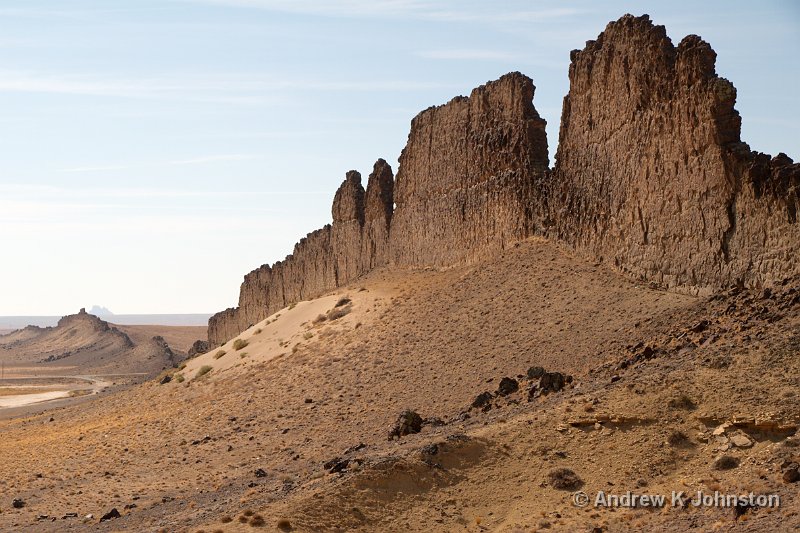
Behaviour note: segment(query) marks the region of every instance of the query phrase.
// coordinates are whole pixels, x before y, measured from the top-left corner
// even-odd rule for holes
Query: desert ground
[[[529,239],[490,260],[470,266],[441,270],[382,269],[325,296],[284,308],[220,347],[187,360],[145,382],[42,413],[0,420],[1,485],[0,530],[17,531],[381,531],[782,531],[800,527],[795,485],[789,481],[798,461],[798,372],[800,280],[790,280],[773,291],[734,290],[702,298],[669,292],[631,280],[542,239]],[[779,508],[679,506],[616,508],[574,505],[574,492],[669,494],[673,491],[776,494],[782,499]],[[421,431],[408,434],[392,425],[407,408],[420,415]],[[540,375],[561,372],[563,384],[547,389]]]

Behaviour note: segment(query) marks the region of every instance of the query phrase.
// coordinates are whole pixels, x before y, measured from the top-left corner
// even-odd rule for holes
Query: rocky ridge
[[[385,264],[413,267],[446,267],[478,261],[532,235],[545,236],[640,279],[681,292],[706,293],[728,286],[769,286],[800,272],[793,254],[800,240],[797,218],[800,166],[783,153],[774,157],[753,151],[740,138],[741,117],[734,108],[736,89],[715,72],[716,53],[699,37],[691,34],[674,47],[663,26],[655,26],[647,16],[624,16],[571,56],[569,94],[565,97],[555,167],[549,168],[545,124],[533,106],[533,80],[515,71],[442,105],[425,110],[413,120],[396,179],[386,161],[377,161],[365,192],[359,174],[351,170],[334,198],[332,224],[309,234],[284,261],[260,267],[244,277],[238,307],[220,312],[209,320],[209,342],[218,345],[287,304],[321,295]]]

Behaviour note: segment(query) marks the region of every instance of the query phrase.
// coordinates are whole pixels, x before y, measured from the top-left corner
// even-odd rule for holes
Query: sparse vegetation
[[[312,320],[312,325],[316,326],[326,321],[327,320],[327,316],[323,314],[319,314],[316,318]]]
[[[295,303],[293,303],[288,306],[289,311],[290,310],[291,310],[295,308],[297,304]]]
[[[277,528],[283,532],[287,532],[292,530],[292,526],[290,521],[286,519],[280,519],[277,523]]]
[[[247,340],[241,339],[237,339],[233,342],[233,346],[234,350],[238,351],[244,348],[249,344]]]
[[[213,370],[213,367],[212,367],[208,365],[202,365],[198,370],[195,376],[195,379],[199,378],[207,374]]]
[[[258,335],[258,334],[262,333],[263,330],[261,328],[257,328],[254,332],[254,335]]]
[[[223,350],[220,350],[216,352],[213,357],[215,360],[218,359],[219,359],[224,356],[227,352]]]
[[[681,394],[676,398],[671,399],[668,403],[668,406],[673,409],[694,410],[696,406],[695,402],[685,394]]]
[[[557,468],[549,472],[548,477],[549,482],[552,487],[559,490],[574,490],[583,485],[582,480],[571,470],[567,468]]]
[[[333,321],[343,317],[350,313],[352,309],[351,306],[347,306],[343,307],[336,307],[327,312],[327,318],[329,321]]]
[[[178,366],[178,370],[184,370],[186,368],[187,364],[184,362]]]
[[[309,339],[313,338],[314,334],[310,332],[305,332],[307,333],[304,333],[303,337],[305,340],[309,340]]]
[[[265,521],[263,517],[260,515],[256,514],[250,518],[249,525],[252,527],[262,527],[265,525]]]
[[[184,378],[183,374],[175,374],[173,378],[177,383],[183,383],[185,380],[185,376]]]
[[[689,437],[684,433],[680,431],[673,431],[669,436],[667,440],[670,445],[675,446],[680,446],[685,444],[689,442]]]
[[[334,307],[336,308],[345,306],[346,305],[351,303],[351,299],[347,297],[341,297],[336,303]]]
[[[739,466],[739,460],[733,456],[727,455],[723,455],[716,459],[713,465],[715,470],[729,470],[735,468]]]
[[[248,352],[241,352],[240,354],[240,358],[244,358],[248,356]]]

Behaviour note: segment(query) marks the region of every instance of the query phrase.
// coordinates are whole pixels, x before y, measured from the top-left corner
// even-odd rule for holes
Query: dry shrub
[[[549,472],[548,477],[549,482],[552,487],[559,490],[573,490],[579,488],[583,483],[581,479],[571,470],[567,468],[557,468]]]

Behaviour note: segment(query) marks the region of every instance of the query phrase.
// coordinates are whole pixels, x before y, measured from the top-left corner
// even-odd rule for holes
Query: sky
[[[678,43],[685,34],[701,34],[718,52],[717,71],[737,86],[743,138],[755,150],[800,156],[800,111],[795,97],[800,78],[800,4],[789,1],[631,2],[346,0],[2,0],[0,10],[0,315],[62,315],[98,303],[117,313],[210,313],[235,305],[243,275],[262,264],[285,258],[299,238],[329,222],[333,194],[349,169],[360,170],[364,184],[375,160],[383,156],[395,169],[414,114],[516,69],[531,77],[537,87],[533,105],[547,121],[551,162],[555,152],[570,53],[625,13],[648,14]]]

